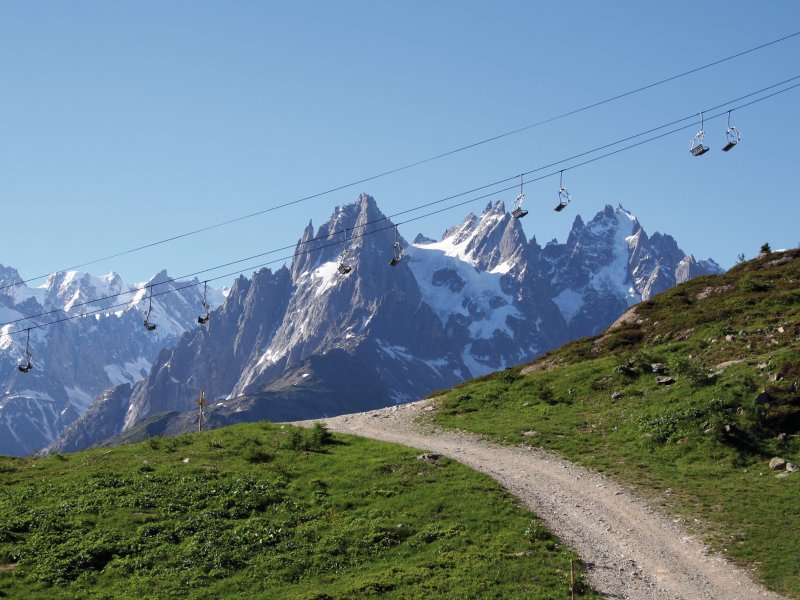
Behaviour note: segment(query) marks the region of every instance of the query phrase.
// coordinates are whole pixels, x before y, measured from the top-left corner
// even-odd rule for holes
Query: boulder
[[[780,457],[773,457],[769,463],[769,469],[776,470],[784,468],[787,464],[786,460]]]
[[[614,392],[613,394],[612,392],[611,398],[615,400],[618,399],[622,398],[622,394],[618,392]]]
[[[796,464],[789,462],[787,462],[785,466],[786,471],[789,472],[794,472],[800,469]]]
[[[523,436],[530,437],[538,435],[538,432],[534,430],[526,430],[528,431],[524,431],[520,434]]]
[[[657,376],[656,379],[656,383],[659,385],[669,385],[673,384],[675,380],[671,377],[669,376]]]
[[[434,463],[439,459],[441,455],[433,453],[426,453],[417,456],[417,459],[426,462]]]
[[[666,366],[665,364],[656,362],[657,363],[652,363],[650,366],[652,370],[652,372],[657,373],[662,373],[666,371]]]

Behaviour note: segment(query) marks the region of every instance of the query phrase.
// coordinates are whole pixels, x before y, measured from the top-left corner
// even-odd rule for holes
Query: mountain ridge
[[[201,309],[202,291],[196,281],[171,281],[166,271],[162,271],[146,282],[127,286],[115,271],[99,277],[76,271],[61,272],[50,275],[41,286],[32,289],[23,283],[16,269],[0,265],[0,284],[8,286],[0,290],[0,320],[10,323],[0,328],[0,454],[25,454],[38,450],[55,439],[65,427],[80,417],[100,394],[109,387],[136,383],[146,375],[161,348],[174,344],[183,332],[196,325],[197,314]],[[155,285],[159,291],[175,291],[154,298],[151,319],[158,325],[154,331],[146,331],[142,325],[143,313],[147,308],[147,289]],[[25,349],[26,335],[8,335],[30,327],[30,347],[33,357],[33,370],[21,374],[16,367]],[[209,290],[211,303],[217,304],[224,300],[222,292]],[[65,321],[47,328],[38,325],[61,319]],[[88,312],[95,313],[82,318],[69,318]],[[121,299],[127,300],[126,306],[117,306]]]
[[[528,241],[519,221],[507,213],[502,200],[487,205],[479,216],[471,213],[435,242],[419,235],[412,244],[397,236],[406,256],[396,267],[390,267],[396,226],[382,214],[373,197],[362,193],[356,202],[335,208],[330,218],[315,231],[311,222],[303,230],[292,265],[274,271],[265,268],[235,282],[224,305],[214,312],[207,328],[186,333],[174,348],[161,351],[147,377],[133,387],[124,420],[118,424],[118,435],[160,412],[192,411],[201,390],[214,401],[208,410],[210,422],[236,422],[236,418],[294,419],[351,412],[355,406],[371,408],[416,399],[435,389],[449,387],[465,379],[524,362],[575,337],[593,334],[610,324],[633,303],[678,280],[677,270],[684,259],[688,261],[684,276],[721,271],[714,261],[690,261],[669,235],[655,234],[649,239],[636,218],[620,206],[615,209],[608,205],[586,224],[578,215],[566,243],[548,243],[543,249],[534,238]],[[314,390],[354,389],[352,407],[346,400],[324,404],[310,400]],[[353,387],[353,380],[373,381],[368,400]],[[342,254],[353,272],[343,277],[337,269]],[[72,444],[68,434],[55,446]],[[313,356],[316,369],[307,370]]]

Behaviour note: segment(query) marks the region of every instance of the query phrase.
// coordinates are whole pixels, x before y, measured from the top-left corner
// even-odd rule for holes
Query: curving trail
[[[401,444],[447,456],[496,479],[542,519],[551,531],[570,545],[587,565],[589,578],[594,588],[609,598],[638,600],[697,599],[732,600],[779,599],[784,598],[755,584],[744,571],[718,556],[710,555],[704,545],[669,519],[607,478],[565,461],[545,451],[528,448],[497,446],[467,433],[425,429],[413,423],[414,418],[432,407],[426,400],[379,410],[335,417],[321,420],[332,430]],[[305,421],[296,424],[309,425],[315,421]]]

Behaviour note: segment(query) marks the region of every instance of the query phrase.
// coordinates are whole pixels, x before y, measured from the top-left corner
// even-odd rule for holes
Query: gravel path
[[[322,420],[333,430],[401,444],[450,457],[497,480],[543,520],[551,531],[570,545],[587,565],[592,586],[607,597],[633,600],[698,599],[733,600],[782,599],[775,594],[752,582],[745,572],[719,556],[709,555],[707,548],[672,521],[617,485],[608,478],[572,464],[542,450],[494,445],[469,434],[424,428],[413,423],[415,416],[433,409],[427,400],[370,412],[339,416]],[[313,421],[297,423],[306,426]]]

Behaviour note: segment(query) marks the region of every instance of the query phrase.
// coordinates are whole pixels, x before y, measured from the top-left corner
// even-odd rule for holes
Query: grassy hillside
[[[420,460],[412,449],[346,436],[333,436],[322,428],[306,430],[261,423],[169,438],[157,437],[137,444],[37,459],[0,458],[0,597],[25,598],[364,598],[380,596],[402,598],[541,598],[566,597],[570,560],[576,558],[551,537],[536,519],[490,479],[448,459]],[[580,598],[598,597],[579,583]]]
[[[767,463],[775,455],[800,464],[800,391],[800,251],[789,251],[740,264],[724,275],[698,278],[639,305],[602,336],[575,341],[526,365],[468,382],[442,395],[434,420],[441,426],[472,431],[509,444],[523,443],[551,449],[570,459],[613,475],[643,491],[682,517],[715,547],[739,563],[750,566],[769,587],[800,598],[800,472],[778,479]],[[653,363],[663,363],[662,373],[653,372]],[[669,377],[674,381],[658,384],[657,377]]]

